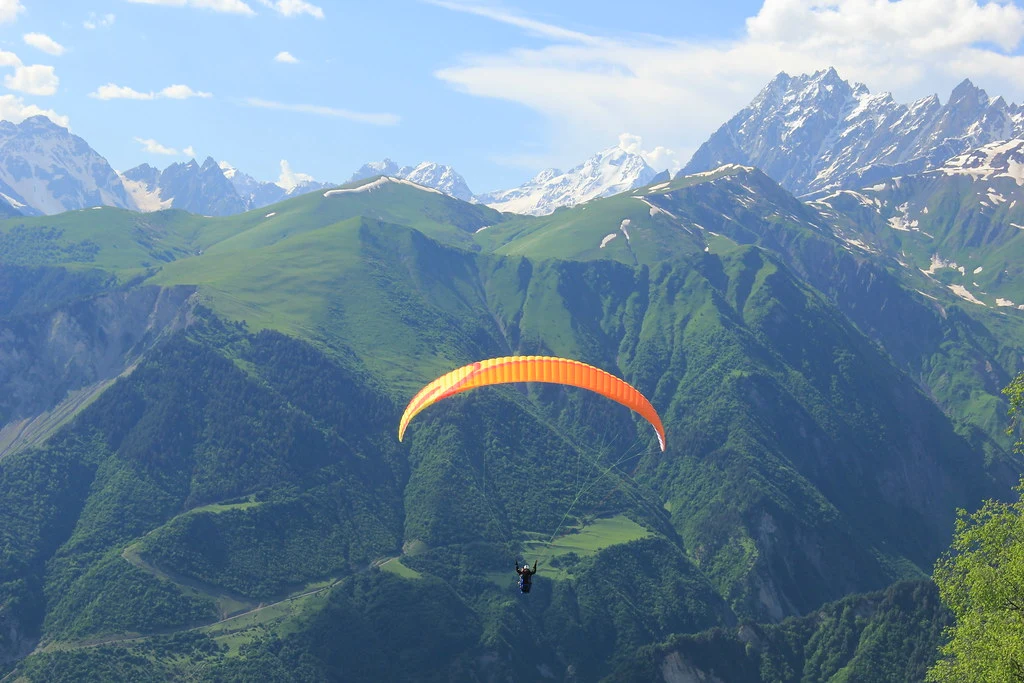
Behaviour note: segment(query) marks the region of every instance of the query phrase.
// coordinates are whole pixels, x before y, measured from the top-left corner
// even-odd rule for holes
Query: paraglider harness
[[[537,561],[534,562],[532,570],[528,565],[524,564],[521,568],[517,559],[516,562],[516,571],[519,576],[519,580],[518,584],[522,593],[529,593],[532,585],[532,575],[537,572]]]

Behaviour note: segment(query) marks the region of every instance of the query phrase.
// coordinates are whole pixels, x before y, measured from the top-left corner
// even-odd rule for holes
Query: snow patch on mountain
[[[948,288],[961,298],[975,304],[985,306],[984,302],[976,298],[971,292],[961,285],[948,285]]]
[[[446,194],[432,187],[427,187],[403,178],[396,178],[384,176],[360,186],[353,188],[341,188],[327,191],[323,193],[324,197],[355,193],[366,193],[376,191],[390,184],[398,184],[410,186],[422,191],[438,194]]]
[[[989,180],[995,178],[1011,178],[1019,186],[1024,186],[1024,138],[1013,139],[993,142],[950,158],[934,172],[946,175],[968,175],[977,180]]]
[[[464,178],[450,166],[429,161],[423,162],[415,166],[406,166],[400,167],[392,159],[386,158],[383,161],[366,163],[352,175],[348,182],[353,182],[377,176],[384,176],[399,180],[407,180],[422,188],[429,188],[463,201],[474,202],[474,197]]]
[[[620,224],[619,229],[625,237],[628,243],[630,240],[630,236],[627,229],[631,223],[630,219],[623,219]]]
[[[132,180],[123,174],[119,174],[125,188],[137,209],[144,212],[151,212],[170,208],[173,198],[163,199],[159,187],[151,186],[144,179]]]
[[[21,202],[6,194],[0,192],[0,197],[1,197],[10,204],[16,209],[24,209],[27,205]]]

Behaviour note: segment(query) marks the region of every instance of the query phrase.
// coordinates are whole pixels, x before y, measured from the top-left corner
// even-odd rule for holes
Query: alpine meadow
[[[84,8],[69,2],[0,1],[0,250],[0,683],[111,681],[606,681],[825,683],[1024,680],[1021,635],[1024,595],[1024,112],[1024,5],[1014,0],[751,1],[720,9],[643,1],[626,16],[612,3],[522,4],[403,0],[389,10],[293,0],[125,0]]]

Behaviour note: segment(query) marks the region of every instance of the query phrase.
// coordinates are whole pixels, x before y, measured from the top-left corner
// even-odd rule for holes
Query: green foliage
[[[949,642],[942,647],[943,658],[929,672],[929,681],[1024,681],[1024,481],[1017,489],[1021,499],[1010,503],[989,500],[976,512],[969,514],[964,510],[958,511],[952,547],[936,563],[934,577],[943,600],[955,616],[955,624],[948,630]]]
[[[164,666],[154,666],[152,661],[143,655],[117,646],[78,651],[59,651],[39,654],[26,659],[19,668],[18,675],[25,680],[35,683],[105,683],[111,681],[137,681],[141,683],[163,683],[169,679],[171,672]]]
[[[64,239],[64,231],[54,227],[38,227],[28,228],[23,225],[19,225],[6,231],[0,232],[0,254],[3,254],[3,262],[12,265],[37,265],[95,261],[100,246],[90,240],[71,242]]]
[[[217,615],[214,602],[206,598],[188,596],[171,582],[159,579],[125,561],[118,551],[110,552],[103,560],[94,564],[63,593],[54,599],[46,618],[46,631],[51,638],[66,639],[115,633],[151,633],[186,627],[215,619]],[[96,595],[103,595],[103,600],[95,600]]]
[[[36,314],[50,310],[57,306],[98,293],[112,286],[114,282],[110,275],[97,269],[74,271],[57,267],[31,267],[7,265],[0,265],[0,318]]]
[[[689,671],[693,676],[730,681],[763,681],[767,683],[810,683],[814,682],[849,683],[856,681],[906,683],[923,681],[928,666],[934,661],[936,649],[942,639],[942,628],[952,617],[943,606],[933,583],[919,581],[895,584],[883,592],[851,596],[824,606],[805,616],[789,618],[777,624],[743,624],[729,631],[718,628],[691,635],[675,635],[660,645],[641,647],[634,656],[623,660],[607,680],[655,680],[660,673],[668,671]]]
[[[479,623],[477,617],[442,581],[432,578],[411,582],[380,572],[372,572],[348,580],[332,590],[328,604],[323,609],[293,625],[294,635],[266,638],[242,649],[239,657],[212,667],[206,675],[211,679],[225,682],[258,680],[281,681],[307,681],[342,680],[359,681],[402,680],[410,677],[423,681],[465,680],[471,672]]]
[[[140,547],[177,576],[259,596],[276,594],[290,586],[349,572],[400,546],[396,479],[404,476],[393,439],[382,439],[375,424],[395,419],[393,405],[361,377],[304,344],[270,332],[251,338],[232,328],[198,322],[193,342],[183,335],[171,340],[93,403],[43,450],[16,454],[0,462],[0,527],[4,540],[0,563],[1,616],[14,617],[30,637],[41,630],[50,638],[77,638],[115,632],[152,632],[216,618],[212,600],[124,561],[121,549],[148,533]],[[258,494],[256,500],[215,512],[187,512],[208,502],[237,500],[240,494]],[[202,339],[224,342],[251,374]]]
[[[1010,419],[1010,424],[1006,431],[1008,435],[1020,434],[1024,433],[1024,422],[1021,418],[1024,413],[1024,371],[1015,377],[1012,382],[1003,389],[1003,394],[1007,396],[1010,404],[1008,411]],[[1024,438],[1019,438],[1013,446],[1019,453],[1024,453]]]

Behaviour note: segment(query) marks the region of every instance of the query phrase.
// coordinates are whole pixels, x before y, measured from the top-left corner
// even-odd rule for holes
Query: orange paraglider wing
[[[600,369],[575,360],[542,356],[510,356],[479,361],[452,371],[434,380],[421,389],[407,406],[401,419],[398,432],[399,442],[403,439],[405,431],[413,417],[430,405],[455,394],[478,387],[513,382],[542,382],[563,384],[588,389],[618,402],[638,413],[655,427],[662,452],[666,449],[665,433],[659,416],[649,401],[633,387],[624,381]]]

